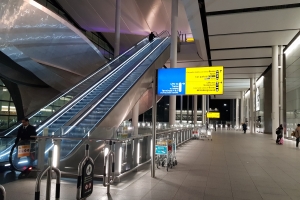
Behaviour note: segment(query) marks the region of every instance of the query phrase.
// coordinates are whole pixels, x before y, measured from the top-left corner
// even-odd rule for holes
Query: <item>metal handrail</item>
[[[0,195],[2,196],[0,196],[2,200],[6,200],[6,193],[5,189],[1,184],[0,186],[0,190],[1,194]]]
[[[129,139],[135,139],[142,138],[146,136],[152,136],[152,134],[148,133],[150,134],[145,134],[141,135],[133,136],[129,138],[115,139],[114,138],[110,139],[105,139],[93,138],[87,137],[83,138],[69,137],[49,136],[30,136],[37,139],[51,139],[56,140],[54,139],[61,140],[73,140],[94,141],[101,142],[99,141],[107,142],[111,141],[117,143],[117,142],[121,142],[125,141]],[[170,130],[159,132],[158,131],[157,135],[161,135],[171,133],[178,132],[186,130],[191,130],[194,128],[192,127],[188,128],[186,128],[175,130]]]

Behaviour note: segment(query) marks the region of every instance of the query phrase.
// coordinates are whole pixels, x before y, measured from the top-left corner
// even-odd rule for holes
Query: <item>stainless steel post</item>
[[[38,141],[38,154],[37,167],[39,170],[43,170],[44,168],[44,162],[45,156],[44,152],[45,152],[46,139],[44,138],[39,138]]]
[[[157,111],[156,104],[156,71],[154,72],[153,81],[153,95],[152,104],[153,102],[152,111],[152,124],[153,122],[152,129],[152,145],[151,167],[151,177],[154,178],[155,176],[155,153],[156,135],[156,109]]]
[[[5,189],[1,184],[0,187],[1,194],[0,195],[2,196],[0,196],[2,200],[6,200],[6,193]]]
[[[182,123],[182,116],[183,102],[183,97],[181,94],[180,99],[180,123]]]
[[[47,172],[47,178],[46,193],[46,200],[50,200],[51,192],[51,187],[52,171],[52,151],[49,151],[48,158],[48,162],[49,168]]]

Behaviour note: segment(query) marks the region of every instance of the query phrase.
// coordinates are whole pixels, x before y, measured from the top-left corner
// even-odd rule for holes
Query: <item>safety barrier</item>
[[[48,158],[48,162],[49,166],[41,172],[38,176],[36,180],[35,193],[35,200],[40,200],[40,192],[41,180],[43,176],[47,173],[47,177],[46,192],[46,200],[50,200],[51,192],[51,185],[52,173],[52,169],[56,174],[56,191],[55,196],[56,200],[58,200],[60,197],[60,190],[61,174],[60,170],[55,167],[52,166],[52,151],[49,151]]]

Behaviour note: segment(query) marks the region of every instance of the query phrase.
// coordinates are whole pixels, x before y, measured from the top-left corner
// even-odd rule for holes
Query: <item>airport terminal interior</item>
[[[45,200],[55,199],[128,200],[142,199],[165,200],[169,199],[238,200],[300,200],[300,150],[298,146],[300,135],[300,0],[253,0],[249,1],[231,0],[75,0],[0,0],[0,200]]]

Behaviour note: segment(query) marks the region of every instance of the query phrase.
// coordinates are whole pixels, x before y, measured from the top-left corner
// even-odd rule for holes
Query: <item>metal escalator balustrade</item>
[[[31,121],[37,122],[41,125],[38,129],[38,131],[42,129],[48,123],[43,123],[47,118],[49,122],[54,119],[63,114],[66,110],[70,108],[92,89],[97,86],[97,81],[99,81],[98,84],[100,84],[101,80],[105,80],[112,74],[117,70],[121,68],[124,65],[120,65],[134,56],[138,52],[146,45],[149,44],[148,39],[144,37],[144,39],[110,62],[102,67],[98,70],[61,95],[57,97],[47,105],[33,114],[28,117]],[[0,162],[8,161],[8,155],[12,146],[10,145],[1,151],[0,158]],[[13,135],[17,135],[17,129],[22,124],[17,124],[17,125],[2,133],[0,135],[4,136]],[[40,116],[44,114],[49,114],[44,117]],[[89,89],[86,88],[92,85]],[[8,143],[13,143],[13,140]]]
[[[124,77],[105,95],[83,115],[72,125],[74,126],[85,127],[87,130],[84,132],[75,127],[69,129],[65,134],[73,135],[76,137],[84,137],[91,132],[94,127],[108,114],[119,101],[136,82],[146,71],[160,54],[170,45],[170,41],[169,36],[165,38],[160,40],[159,45],[155,46],[151,52],[144,58]],[[66,145],[68,148],[68,154],[61,154],[62,158],[68,156],[76,147],[79,144],[78,141],[68,141],[68,145]],[[152,59],[147,59],[152,56]]]

